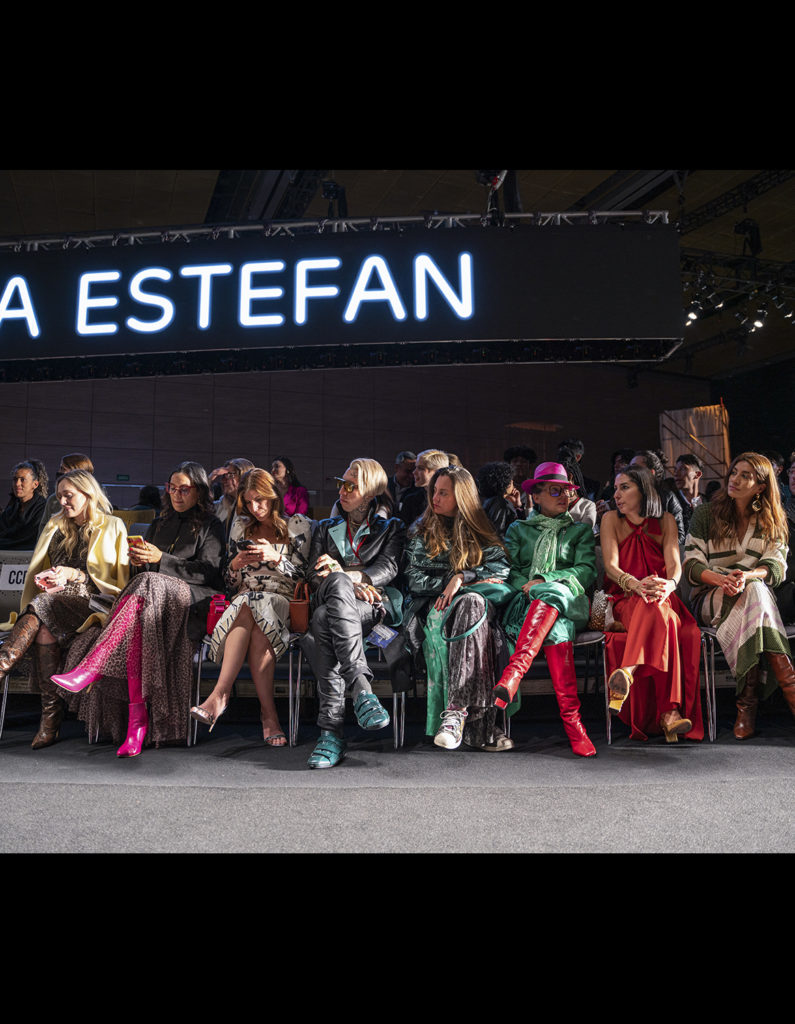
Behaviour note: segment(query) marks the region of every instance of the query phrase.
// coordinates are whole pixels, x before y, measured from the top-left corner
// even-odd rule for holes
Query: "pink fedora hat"
[[[537,465],[534,477],[523,482],[521,486],[523,491],[528,492],[537,484],[550,483],[558,483],[569,489],[575,490],[579,490],[579,486],[571,483],[564,468],[561,464],[554,462],[545,462]]]

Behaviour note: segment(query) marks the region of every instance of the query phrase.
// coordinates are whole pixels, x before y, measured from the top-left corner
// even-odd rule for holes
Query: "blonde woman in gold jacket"
[[[47,522],[40,535],[27,572],[19,613],[12,613],[9,622],[0,625],[0,630],[12,630],[0,650],[0,676],[7,674],[32,645],[34,676],[41,692],[42,714],[40,725],[32,744],[33,749],[51,745],[57,738],[65,707],[51,676],[60,670],[63,654],[78,635],[94,624],[103,625],[112,603],[129,581],[129,562],[126,527],[122,520],[112,515],[112,508],[93,475],[85,471],[77,470],[66,473],[58,482],[57,494],[62,509]],[[104,611],[101,594],[106,599]]]

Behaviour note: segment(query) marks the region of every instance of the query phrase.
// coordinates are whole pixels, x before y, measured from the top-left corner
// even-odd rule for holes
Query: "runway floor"
[[[438,750],[424,734],[424,701],[410,701],[404,748],[394,750],[391,726],[379,733],[363,733],[350,715],[348,755],[338,768],[314,772],[305,766],[317,735],[311,706],[304,710],[297,747],[276,749],[263,745],[253,700],[238,698],[210,736],[202,729],[196,747],[147,748],[137,759],[118,759],[112,743],[89,744],[79,721],[66,719],[58,743],[38,752],[29,748],[39,718],[36,696],[12,695],[0,747],[0,850],[5,853],[429,853],[788,853],[794,850],[793,801],[795,774],[795,722],[778,694],[760,710],[757,736],[740,744],[732,738],[733,694],[719,690],[717,742],[666,744],[662,738],[640,743],[629,739],[625,727],[614,721],[612,745],[607,745],[602,695],[584,697],[584,719],[599,756],[585,760],[572,755],[551,696],[532,697],[512,724],[515,750],[498,754]],[[287,725],[287,709],[280,706],[283,727]]]

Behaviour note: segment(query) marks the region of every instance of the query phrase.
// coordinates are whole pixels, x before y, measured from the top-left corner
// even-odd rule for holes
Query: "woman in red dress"
[[[605,513],[600,534],[605,567],[605,588],[613,604],[613,617],[625,632],[608,633],[607,654],[610,707],[631,729],[631,738],[644,739],[662,732],[668,742],[676,742],[680,734],[697,741],[704,738],[700,696],[700,628],[674,591],[682,574],[676,523],[670,513],[664,512],[650,472],[645,468],[627,467],[615,479],[616,510]],[[633,687],[629,702],[623,706]]]

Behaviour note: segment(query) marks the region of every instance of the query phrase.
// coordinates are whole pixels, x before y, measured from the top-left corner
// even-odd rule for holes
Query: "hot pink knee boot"
[[[137,626],[128,654],[127,670],[128,676],[129,710],[127,738],[117,751],[117,756],[122,757],[136,756],[141,753],[149,726],[149,718],[143,696],[142,673],[142,647],[140,626]]]

